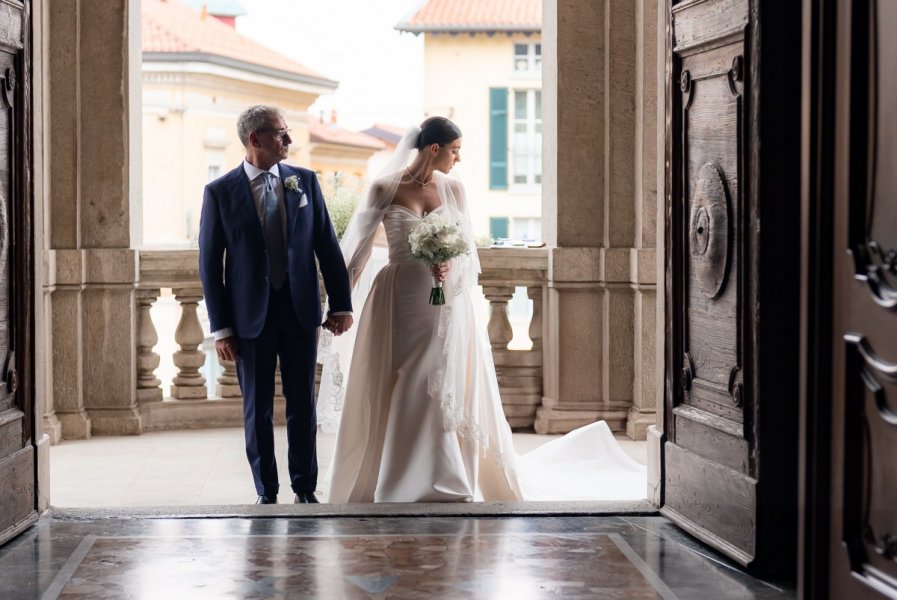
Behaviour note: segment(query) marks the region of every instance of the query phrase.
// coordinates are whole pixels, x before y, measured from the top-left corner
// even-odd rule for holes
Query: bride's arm
[[[386,185],[375,181],[369,192],[369,197],[365,207],[356,214],[353,220],[357,222],[350,224],[350,232],[359,239],[349,241],[354,248],[347,248],[351,253],[347,260],[347,267],[352,288],[354,288],[362,274],[370,258],[380,224],[386,209],[384,196],[386,192]]]

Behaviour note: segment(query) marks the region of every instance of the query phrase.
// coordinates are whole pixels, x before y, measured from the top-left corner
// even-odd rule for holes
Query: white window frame
[[[536,94],[541,95],[541,89],[536,88],[520,89],[510,89],[511,97],[510,108],[508,112],[510,137],[509,166],[509,185],[516,190],[541,189],[541,160],[542,152],[541,132],[542,118],[536,118]],[[525,127],[526,143],[526,181],[517,181],[517,128],[519,124]],[[525,93],[527,100],[526,117],[522,119],[517,119],[517,93]]]
[[[219,163],[206,163],[206,177],[207,183],[212,181],[218,178],[223,174],[223,166]],[[216,170],[215,174],[211,174],[213,170]]]
[[[518,41],[513,43],[512,67],[514,72],[522,73],[523,72],[540,72],[542,68],[541,41],[535,42],[520,42]],[[522,67],[518,65],[519,57],[523,57],[517,51],[520,46],[526,47],[526,66]]]
[[[542,241],[542,221],[541,217],[511,217],[509,221],[509,236],[511,239],[538,242]],[[525,229],[532,235],[521,235],[521,229]]]

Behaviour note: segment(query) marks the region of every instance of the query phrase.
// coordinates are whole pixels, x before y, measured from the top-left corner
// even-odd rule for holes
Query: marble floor
[[[376,599],[469,598],[525,600],[544,598],[671,599],[696,600],[795,598],[792,589],[748,575],[721,556],[701,545],[661,517],[623,517],[433,518],[186,518],[82,517],[60,515],[46,518],[0,550],[0,597],[5,600],[141,598],[183,599],[270,598]]]
[[[140,436],[96,437],[88,440],[66,441],[50,448],[51,505],[59,507],[230,505],[254,502],[256,498],[245,454],[241,427],[144,433]],[[326,501],[328,489],[325,477],[333,451],[334,435],[318,434],[319,469],[322,475],[318,488],[321,501]],[[276,427],[275,442],[282,492],[289,491],[287,469],[285,427]],[[525,453],[559,436],[515,433],[514,443],[518,453]],[[623,434],[617,439],[625,451],[636,460],[645,465],[647,452],[645,442],[632,441]],[[281,493],[281,501],[291,501],[291,494]]]

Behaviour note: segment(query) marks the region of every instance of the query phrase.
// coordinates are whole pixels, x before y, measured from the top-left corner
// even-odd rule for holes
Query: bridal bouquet
[[[408,242],[412,259],[429,267],[445,263],[470,251],[470,245],[463,232],[459,223],[448,220],[436,213],[431,213],[422,219],[420,223],[413,228],[408,237]],[[445,305],[445,298],[441,283],[434,278],[430,299],[430,305]]]

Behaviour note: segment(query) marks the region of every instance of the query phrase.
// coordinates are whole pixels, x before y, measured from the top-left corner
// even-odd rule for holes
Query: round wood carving
[[[691,267],[703,294],[712,299],[719,297],[725,288],[728,267],[729,237],[729,208],[725,185],[721,171],[715,163],[706,163],[700,168],[691,207],[690,229]]]

